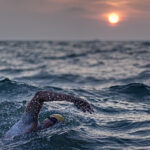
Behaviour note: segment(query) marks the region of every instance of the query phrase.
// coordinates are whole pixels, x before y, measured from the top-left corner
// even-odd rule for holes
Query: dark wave
[[[101,107],[95,107],[97,106],[93,107],[97,110],[98,110],[99,113],[109,114],[113,115],[116,114],[120,113],[118,114],[124,113],[129,111],[130,110],[120,108],[106,107],[107,108]]]
[[[142,44],[145,48],[145,46],[148,47],[150,46],[150,41],[144,41],[146,42],[142,42]]]
[[[111,122],[108,122],[106,126],[104,127],[108,126],[106,127],[110,129],[110,130],[114,130],[124,132],[126,130],[130,130],[134,129],[135,130],[136,129],[148,127],[150,126],[150,121],[141,121],[133,122],[130,120],[126,120],[128,119],[124,120]]]
[[[6,99],[12,100],[13,98],[15,101],[16,97],[20,98],[18,97],[23,97],[22,99],[24,99],[24,96],[25,94],[26,96],[36,92],[39,88],[38,87],[34,87],[34,86],[23,83],[17,82],[18,81],[13,81],[7,78],[3,78],[5,79],[1,79],[0,82],[0,97],[5,100]]]
[[[122,85],[114,86],[110,87],[110,90],[117,91],[115,92],[123,93],[136,96],[138,97],[142,97],[149,96],[150,94],[150,87],[144,84],[140,83],[131,83],[126,85]]]
[[[32,81],[39,80],[47,80],[48,83],[64,83],[64,84],[68,83],[72,84],[72,85],[76,83],[79,84],[86,84],[84,85],[88,84],[95,85],[105,83],[110,81],[111,80],[116,80],[113,78],[106,79],[102,77],[102,78],[95,77],[89,76],[84,77],[80,75],[76,74],[50,74],[46,72],[40,72],[36,74],[31,76],[25,77],[20,77],[22,78],[21,79],[30,80],[34,80]],[[20,78],[16,78],[16,79],[20,79]]]

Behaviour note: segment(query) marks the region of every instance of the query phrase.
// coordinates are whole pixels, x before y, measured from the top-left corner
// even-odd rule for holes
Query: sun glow
[[[116,13],[112,13],[108,15],[108,19],[109,23],[113,24],[117,24],[120,20],[119,15]]]

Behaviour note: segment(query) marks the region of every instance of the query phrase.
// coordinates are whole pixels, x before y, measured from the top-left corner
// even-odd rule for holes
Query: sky
[[[0,0],[0,40],[150,40],[150,0]],[[115,25],[111,25],[108,21],[108,15],[111,13],[116,13],[120,16],[120,21]]]

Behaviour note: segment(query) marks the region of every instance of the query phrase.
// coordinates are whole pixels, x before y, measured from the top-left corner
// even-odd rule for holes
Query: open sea
[[[150,42],[147,41],[143,42],[133,41],[125,42],[91,41],[69,41],[60,42],[50,41],[1,41],[0,44],[0,139],[0,149],[5,150],[78,150],[146,150],[150,149]],[[52,113],[59,113],[63,115],[65,119],[65,123],[58,127],[37,132],[14,138],[14,139],[5,143],[2,139],[3,135],[7,132],[12,125],[19,120],[27,104],[38,90],[49,90],[74,95],[78,97],[85,98],[92,106],[95,112],[92,114],[84,113],[77,109],[72,103],[62,102],[57,102],[45,103],[39,115],[39,120],[41,121]]]

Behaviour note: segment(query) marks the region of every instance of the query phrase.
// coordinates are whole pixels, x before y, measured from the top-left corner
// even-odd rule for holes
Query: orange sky
[[[35,39],[66,40],[91,39],[114,40],[146,40],[150,39],[150,35],[148,31],[150,24],[150,0],[0,0],[0,39]],[[120,16],[120,20],[119,24],[115,27],[109,26],[106,15],[113,12],[117,12]]]

